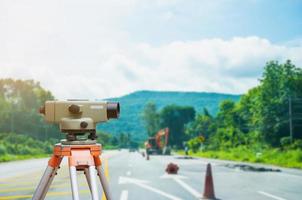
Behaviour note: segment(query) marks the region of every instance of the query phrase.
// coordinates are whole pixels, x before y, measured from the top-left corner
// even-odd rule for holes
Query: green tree
[[[168,127],[170,132],[169,137],[169,144],[172,145],[176,145],[177,147],[181,147],[184,140],[185,142],[186,138],[185,131],[184,129],[186,124],[194,119],[195,115],[195,110],[193,107],[187,106],[168,105],[161,110],[160,115],[160,127],[163,128]]]
[[[216,129],[216,124],[213,117],[210,114],[206,108],[204,108],[203,113],[204,114],[198,114],[195,119],[195,120],[187,124],[187,125],[185,128],[185,133],[191,137],[203,136],[204,137],[207,139],[210,135],[214,133]]]
[[[110,134],[102,132],[98,132],[97,134],[98,138],[97,137],[98,142],[102,143],[101,144],[105,146],[106,145],[110,145],[111,139],[112,136]]]
[[[159,129],[159,115],[157,112],[156,106],[154,103],[150,102],[145,105],[142,115],[142,118],[144,122],[147,132],[148,135],[150,136],[154,136],[157,132]]]
[[[47,100],[52,100],[54,98],[50,91],[48,91],[42,88],[39,83],[32,80],[24,80],[4,79],[0,79],[0,112],[1,116],[0,121],[0,132],[14,132],[24,134],[43,140],[50,138],[58,138],[59,132],[57,125],[46,125],[40,115],[37,111],[40,106]]]
[[[118,137],[113,136],[111,139],[111,144],[114,146],[118,146],[119,142],[117,138]]]
[[[275,61],[269,61],[266,65],[259,85],[249,90],[246,94],[242,95],[239,102],[235,102],[228,100],[222,101],[219,106],[219,110],[216,117],[212,117],[205,110],[203,114],[198,114],[194,121],[186,126],[186,134],[193,138],[202,133],[206,138],[206,142],[207,148],[214,149],[226,149],[236,147],[240,145],[246,145],[260,149],[267,146],[280,147],[280,145],[294,147],[298,148],[302,137],[302,127],[297,125],[301,125],[302,121],[299,116],[302,114],[302,70],[294,65],[289,61],[281,64]],[[289,145],[289,99],[292,99],[294,136],[295,140],[293,144]],[[192,140],[192,144],[197,144]]]
[[[258,107],[259,110],[257,118],[259,119],[259,127],[260,131],[263,135],[264,140],[271,145],[276,146],[280,146],[280,139],[289,135],[289,117],[288,112],[289,97],[294,98],[298,98],[302,97],[301,86],[302,88],[301,82],[302,76],[301,69],[296,67],[289,61],[283,64],[279,64],[278,62],[272,61],[267,63],[264,70],[263,76],[261,80]]]

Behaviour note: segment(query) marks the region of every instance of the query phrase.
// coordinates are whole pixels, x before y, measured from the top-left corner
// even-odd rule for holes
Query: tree
[[[271,145],[276,146],[280,146],[280,139],[289,135],[289,120],[288,110],[289,98],[302,98],[301,86],[302,88],[301,82],[302,76],[301,69],[297,68],[289,61],[288,61],[283,64],[273,61],[267,63],[261,80],[258,106],[259,112],[257,117],[259,118],[259,128],[262,134],[265,141]],[[298,130],[301,131],[301,128]]]
[[[41,116],[37,111],[40,106],[47,100],[53,100],[54,98],[50,91],[43,89],[38,82],[31,80],[0,79],[0,112],[1,116],[0,121],[0,132],[14,132],[24,134],[43,140],[51,138],[58,138],[60,133],[57,125],[47,125],[44,121]]]
[[[210,114],[206,108],[204,108],[203,113],[196,116],[195,120],[187,124],[185,128],[185,133],[191,137],[203,136],[204,137],[207,139],[211,134],[215,133],[216,129],[216,125],[214,119]]]
[[[150,136],[154,136],[157,132],[159,129],[159,115],[157,112],[156,106],[154,103],[150,102],[146,104],[142,114],[142,116],[147,132],[148,135]]]
[[[185,124],[186,124],[194,119],[195,115],[195,110],[193,107],[187,106],[168,105],[162,109],[159,116],[160,116],[160,127],[163,128],[168,127],[169,129],[169,144],[172,145],[177,145],[175,146],[180,147],[182,146],[182,142],[185,141],[186,137],[184,127],[185,129]]]
[[[302,70],[294,65],[288,60],[283,65],[275,61],[271,61],[266,64],[262,77],[258,86],[249,90],[247,94],[242,95],[239,102],[234,102],[229,100],[221,101],[218,113],[216,117],[210,117],[207,111],[202,114],[198,114],[194,121],[186,126],[186,133],[192,138],[196,137],[198,133],[202,132],[208,140],[206,142],[210,148],[214,149],[235,147],[241,145],[246,145],[262,147],[267,145],[276,147],[280,147],[280,142],[286,143],[289,135],[289,102],[292,103],[294,113],[292,115],[294,130],[294,138],[298,139],[302,137],[302,127],[297,125],[301,125],[302,121],[300,117],[302,113]]]
[[[111,144],[114,146],[118,146],[119,142],[117,138],[118,137],[113,136],[111,139]]]
[[[97,134],[98,138],[97,137],[98,142],[102,144],[103,146],[108,145],[110,144],[112,136],[110,134],[102,132],[98,132]]]

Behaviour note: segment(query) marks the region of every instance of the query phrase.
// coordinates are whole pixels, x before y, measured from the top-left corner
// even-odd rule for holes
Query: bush
[[[204,139],[201,139],[200,137],[196,137],[192,139],[187,142],[189,148],[195,153],[198,151]]]
[[[4,155],[8,152],[7,151],[4,145],[2,144],[0,144],[0,156]]]
[[[301,139],[297,139],[297,141],[296,139],[292,145],[292,148],[295,149],[301,149],[302,151],[302,140]]]
[[[283,148],[286,148],[290,146],[291,142],[291,138],[289,137],[283,137],[280,139],[280,143]]]
[[[18,145],[18,149],[17,150],[18,154],[25,155],[32,154],[32,149],[27,146],[24,146]]]
[[[48,154],[52,153],[53,145],[56,142],[50,141],[52,142],[48,141],[43,142],[35,139],[26,135],[21,135],[13,133],[0,133],[0,162],[12,160],[29,158],[36,157],[40,157],[46,154]]]

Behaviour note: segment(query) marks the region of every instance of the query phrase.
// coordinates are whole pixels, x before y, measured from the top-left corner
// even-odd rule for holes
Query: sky
[[[59,99],[75,98],[98,99],[121,96],[138,90],[181,91],[198,91],[242,94],[258,84],[266,62],[272,60],[283,62],[289,58],[298,67],[302,67],[302,1],[296,0],[219,0],[213,1],[199,0],[49,0],[0,0],[0,78],[33,79],[40,82],[43,87],[49,90]]]

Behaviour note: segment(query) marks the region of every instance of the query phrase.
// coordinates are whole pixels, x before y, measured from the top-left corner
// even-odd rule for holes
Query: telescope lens
[[[120,107],[119,103],[111,102],[107,102],[107,118],[109,119],[118,118],[120,113]]]

